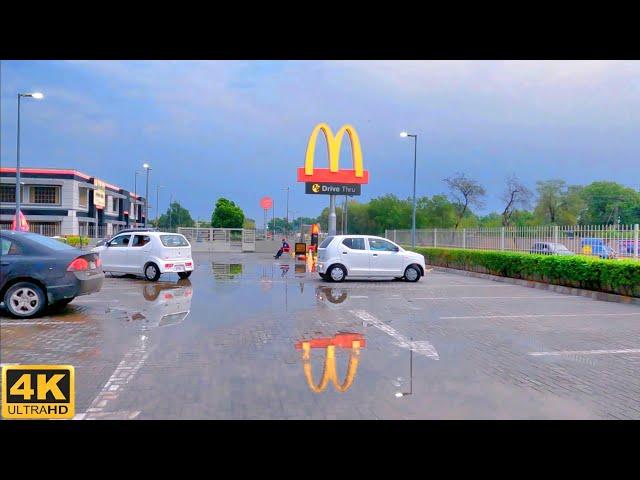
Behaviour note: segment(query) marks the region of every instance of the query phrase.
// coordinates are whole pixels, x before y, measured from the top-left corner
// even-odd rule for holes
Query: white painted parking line
[[[640,354],[640,349],[616,349],[612,350],[597,350],[575,351],[564,351],[542,352],[530,352],[529,355],[534,356],[552,356],[575,355],[588,355],[611,354]]]
[[[441,319],[482,319],[505,318],[533,318],[556,317],[589,317],[612,316],[640,316],[640,312],[635,313],[592,313],[570,314],[542,314],[520,315],[483,315],[461,316],[448,316],[438,317]]]
[[[348,297],[353,299],[357,298],[370,298],[367,296],[358,296],[352,295]]]
[[[431,358],[435,360],[439,360],[439,356],[434,346],[429,342],[425,340],[419,341],[414,341],[409,339],[395,330],[395,329],[365,311],[361,310],[353,311],[350,312],[355,315],[363,321],[372,325],[392,337],[397,341],[396,345],[413,351],[418,354]]]
[[[547,296],[466,296],[462,297],[458,296],[442,297],[414,297],[409,300],[440,300],[463,299],[575,299],[576,297],[569,296],[558,294],[559,295]]]
[[[467,284],[443,284],[435,285],[425,284],[426,287],[434,288],[447,287],[462,287],[485,288],[511,288],[520,286],[518,285],[510,285],[506,284],[504,285],[500,284],[496,285],[489,285]]]

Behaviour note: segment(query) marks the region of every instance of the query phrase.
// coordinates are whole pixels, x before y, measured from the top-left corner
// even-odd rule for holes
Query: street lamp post
[[[417,134],[410,134],[404,131],[399,135],[404,138],[407,137],[412,137],[414,140],[414,161],[413,184],[413,202],[412,225],[412,247],[415,248],[416,244],[416,180],[417,158]]]
[[[151,171],[151,167],[149,163],[145,163],[144,162],[143,167],[146,171],[146,183],[145,206],[145,216],[144,227],[147,228],[148,224],[148,215],[149,193],[149,172]]]
[[[160,227],[159,226],[159,192],[160,188],[164,188],[165,187],[161,185],[157,185],[156,194],[156,228]]]
[[[20,158],[20,124],[21,102],[22,97],[40,100],[44,98],[43,94],[39,92],[35,92],[31,93],[17,93],[17,152],[16,175],[16,217],[16,227],[19,231],[21,227],[20,221],[21,193]]]

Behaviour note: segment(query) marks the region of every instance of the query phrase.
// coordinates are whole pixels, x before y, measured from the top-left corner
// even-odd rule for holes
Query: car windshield
[[[29,240],[51,249],[56,250],[64,251],[65,250],[76,250],[76,248],[66,244],[59,240],[52,238],[36,234],[26,233],[23,235]]]
[[[334,238],[334,236],[329,236],[321,243],[319,248],[325,248],[331,243]]]
[[[173,234],[175,235],[161,235],[160,237],[162,244],[166,247],[185,247],[189,246],[187,240],[181,235]]]

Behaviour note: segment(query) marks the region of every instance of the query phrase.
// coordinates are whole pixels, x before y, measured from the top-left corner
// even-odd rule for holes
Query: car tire
[[[147,264],[146,263],[144,270],[144,275],[147,280],[155,282],[156,281],[160,278],[161,273],[159,268],[155,263],[151,262]]]
[[[41,287],[34,283],[25,281],[26,282],[19,282],[11,286],[6,292],[3,299],[5,306],[11,315],[18,318],[31,318],[36,316],[42,312],[47,305],[47,298]]]
[[[334,265],[329,268],[327,272],[327,276],[329,281],[338,283],[343,282],[347,275],[346,269],[341,265]]]
[[[404,279],[409,282],[418,282],[421,276],[420,270],[417,266],[413,265],[409,265],[405,270]]]
[[[186,271],[188,272],[178,272],[178,276],[182,279],[186,279],[189,278],[192,272],[190,271]]]

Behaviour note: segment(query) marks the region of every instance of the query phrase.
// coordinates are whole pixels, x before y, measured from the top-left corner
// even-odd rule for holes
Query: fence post
[[[465,249],[466,247],[466,228],[463,228],[462,244],[462,248]]]
[[[393,237],[393,241],[397,243],[396,238],[396,234],[397,230],[395,228],[394,230]]]
[[[640,246],[639,241],[639,235],[640,225],[635,223],[634,228],[634,259],[638,259],[639,255],[639,251],[638,251]]]
[[[559,240],[559,227],[556,225],[554,225],[553,229],[553,233],[554,243],[556,243],[557,244]]]
[[[501,232],[500,247],[501,251],[504,251],[505,247],[505,227],[501,227]]]
[[[434,247],[437,247],[437,228],[434,228]]]

